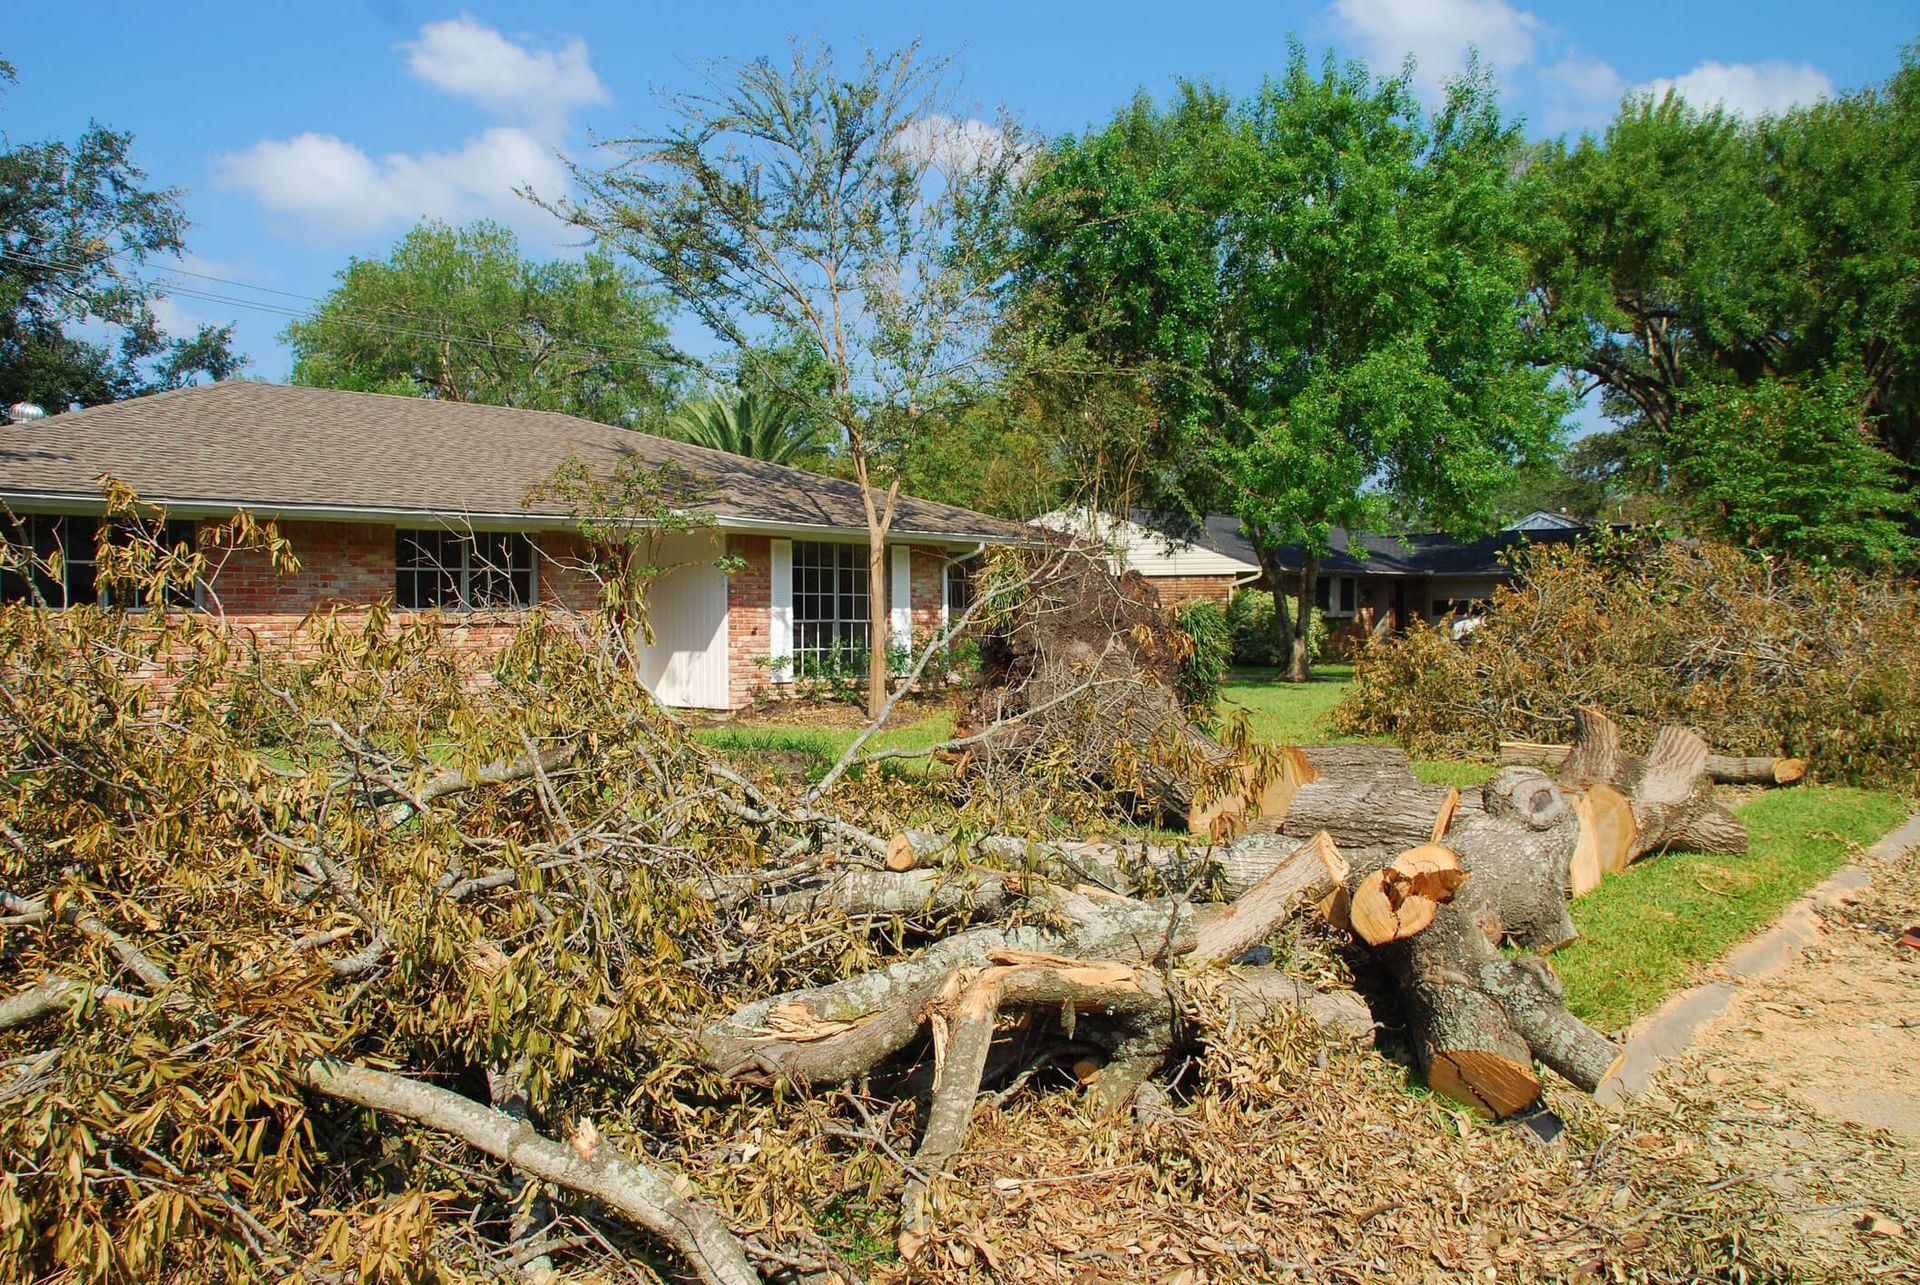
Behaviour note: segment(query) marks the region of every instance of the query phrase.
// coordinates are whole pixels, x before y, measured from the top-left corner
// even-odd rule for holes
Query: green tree
[[[1733,542],[1788,553],[1809,562],[1897,563],[1911,556],[1914,548],[1901,520],[1912,516],[1911,496],[1900,491],[1897,462],[1876,441],[1873,425],[1862,419],[1863,392],[1859,378],[1837,373],[1803,385],[1770,378],[1751,385],[1709,385],[1696,390],[1672,441],[1660,449],[1698,527]]]
[[[581,260],[532,261],[523,257],[514,233],[486,220],[457,228],[430,220],[412,229],[385,259],[355,259],[337,274],[337,283],[311,317],[292,323],[283,336],[294,349],[293,383],[562,412],[631,428],[655,421],[678,397],[687,364],[667,345],[667,305],[606,254],[590,254]]]
[[[192,336],[173,338],[164,334],[153,308],[166,289],[137,274],[151,259],[182,254],[186,222],[177,189],[150,189],[146,174],[131,160],[132,135],[92,123],[72,144],[62,141],[17,144],[0,140],[0,372],[0,404],[31,401],[58,412],[73,403],[100,404],[190,383],[202,377],[215,380],[233,377],[245,363],[231,349],[231,327],[203,326]],[[90,339],[72,332],[88,323],[112,329],[112,340]],[[14,67],[0,60],[0,86],[15,80]]]
[[[1840,368],[1855,372],[1859,402],[1849,422],[1869,425],[1881,447],[1910,468],[1920,462],[1920,64],[1910,49],[1888,82],[1755,122],[1693,107],[1674,95],[1629,100],[1602,136],[1546,145],[1531,159],[1524,186],[1534,210],[1534,297],[1540,307],[1540,357],[1573,375],[1581,392],[1597,390],[1617,430],[1584,443],[1585,471],[1614,495],[1662,496],[1684,512],[1712,510],[1738,478],[1717,479],[1714,500],[1689,494],[1703,479],[1684,429],[1714,422],[1693,413],[1738,389],[1776,380],[1808,388]],[[1844,493],[1860,457],[1849,448],[1830,455],[1828,486]]]
[[[1517,463],[1545,452],[1555,438],[1562,403],[1523,346],[1526,228],[1511,178],[1522,150],[1518,130],[1502,120],[1490,79],[1475,69],[1451,86],[1445,107],[1429,119],[1403,78],[1375,79],[1360,65],[1327,61],[1317,74],[1296,43],[1284,74],[1242,105],[1192,86],[1162,115],[1137,102],[1097,138],[1060,148],[1025,226],[1033,278],[1053,283],[1063,318],[1123,367],[1149,371],[1163,451],[1191,511],[1218,495],[1235,510],[1277,584],[1280,548],[1296,541],[1306,550],[1296,610],[1275,612],[1289,679],[1309,678],[1312,593],[1334,526],[1377,529],[1390,518],[1465,532],[1487,527]]]
[[[820,452],[820,427],[807,425],[798,410],[768,395],[749,391],[742,393],[723,393],[684,404],[665,424],[663,434],[694,445],[778,464],[807,464]]]
[[[868,529],[870,636],[876,643],[887,635],[885,544],[895,514],[904,463],[922,438],[929,397],[944,396],[978,369],[992,309],[993,233],[1019,172],[1018,146],[1006,132],[955,119],[944,110],[946,63],[909,48],[842,68],[828,51],[796,46],[785,64],[766,59],[710,66],[706,90],[669,98],[665,134],[609,142],[621,159],[605,171],[575,166],[581,197],[557,207],[607,245],[625,252],[735,351],[750,358],[769,335],[803,339],[828,373],[823,392],[806,379],[778,390],[830,420],[838,430],[836,457],[860,486]],[[887,698],[885,665],[870,664],[867,705],[877,715]]]

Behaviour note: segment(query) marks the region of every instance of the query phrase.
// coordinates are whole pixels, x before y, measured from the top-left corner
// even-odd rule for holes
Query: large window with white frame
[[[405,610],[441,609],[459,611],[532,607],[536,594],[535,552],[530,537],[519,532],[466,532],[435,529],[397,529],[396,534],[396,605]]]
[[[795,541],[792,547],[792,603],[794,668],[799,675],[820,674],[849,664],[864,669],[870,645],[868,550],[863,545],[827,542]]]

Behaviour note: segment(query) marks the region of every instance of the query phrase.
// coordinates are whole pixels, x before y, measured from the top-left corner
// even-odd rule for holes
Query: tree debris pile
[[[1908,582],[1773,558],[1724,545],[1647,536],[1602,538],[1572,546],[1522,550],[1515,584],[1499,589],[1480,627],[1461,645],[1441,630],[1418,624],[1403,637],[1368,648],[1358,661],[1353,690],[1333,714],[1337,726],[1350,733],[1392,737],[1424,756],[1489,759],[1501,741],[1565,744],[1577,705],[1604,707],[1632,737],[1647,738],[1668,723],[1695,729],[1722,755],[1789,761],[1823,781],[1913,789],[1920,755],[1920,597]]]
[[[1194,644],[1163,609],[1153,587],[1135,571],[1115,575],[1101,555],[1061,541],[1043,552],[1011,561],[1000,574],[1018,579],[1020,588],[981,620],[981,682],[963,730],[980,732],[967,767],[990,787],[1001,777],[1064,771],[1093,789],[1119,795],[1142,817],[1211,837],[1230,837],[1259,815],[1276,770],[1242,733],[1228,746],[1201,728],[1180,696],[1180,667]]]
[[[1040,1199],[1027,1159],[1078,1147],[1128,1193],[1143,1171],[1177,1209],[1257,1162],[1269,1180],[1227,1202],[1286,1255],[1315,1256],[1321,1148],[1450,1150],[1483,1187],[1515,1153],[1392,1086],[1369,1051],[1375,1020],[1324,949],[1284,947],[1332,937],[1304,908],[1351,930],[1399,982],[1415,1058],[1433,1086],[1493,1115],[1561,1097],[1534,1059],[1591,1088],[1612,1047],[1561,1009],[1547,967],[1497,950],[1557,945],[1580,863],[1608,869],[1711,815],[1702,743],[1667,731],[1636,756],[1597,712],[1584,716],[1561,780],[1507,768],[1474,807],[1446,791],[1412,851],[1340,846],[1327,831],[1250,833],[1225,846],[990,833],[924,782],[916,804],[882,773],[779,784],[745,778],[654,707],[604,635],[536,616],[481,685],[434,620],[361,613],[311,621],[314,655],[299,668],[237,654],[216,615],[0,608],[0,716],[9,755],[0,808],[0,1147],[0,1275],[12,1278],[478,1280],[525,1272],[642,1280],[689,1272],[711,1282],[943,1275],[990,1266],[995,1249],[969,1222],[983,1162],[1017,1178],[990,1199]],[[1403,790],[1404,755],[1318,746],[1284,753],[1291,802],[1312,786]],[[153,543],[101,571],[158,599],[206,569]],[[1000,1109],[1041,1129],[1027,1155],[991,1163]],[[1079,770],[1033,760],[1027,789],[1071,793]],[[244,525],[205,539],[272,544],[272,530]],[[1366,1086],[1366,1098],[1293,1099],[1324,1085]],[[1226,1141],[1260,1141],[1266,1160],[1220,1158]],[[164,663],[175,681],[164,702],[144,675]],[[1478,1262],[1457,1229],[1444,1261]],[[1373,1120],[1420,1125],[1397,1139],[1373,1131]],[[1626,810],[1581,811],[1607,789]],[[1382,1264],[1403,1254],[1359,1230]],[[1237,962],[1280,942],[1275,963]],[[1590,1199],[1561,1176],[1573,1210]]]

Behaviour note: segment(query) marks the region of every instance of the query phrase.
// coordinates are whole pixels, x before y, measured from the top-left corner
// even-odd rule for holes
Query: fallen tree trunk
[[[1795,784],[1804,778],[1807,768],[1806,760],[1797,758],[1708,754],[1706,772],[1714,782],[1724,784],[1778,786]],[[1501,741],[1498,746],[1497,761],[1501,766],[1512,765],[1537,767],[1551,772],[1562,768],[1572,751],[1572,746],[1522,741]]]
[[[1297,840],[1325,830],[1341,848],[1380,848],[1398,851],[1433,841],[1443,832],[1459,795],[1451,787],[1420,785],[1409,776],[1405,781],[1389,778],[1370,778],[1357,781],[1321,780],[1299,787],[1280,830]]]
[[[1312,766],[1319,780],[1330,781],[1373,779],[1409,784],[1416,783],[1407,751],[1399,746],[1364,743],[1336,743],[1300,746],[1299,751]]]
[[[1679,727],[1662,727],[1643,756],[1621,750],[1619,729],[1604,713],[1589,706],[1576,709],[1574,741],[1556,779],[1564,789],[1590,792],[1603,785],[1627,799],[1633,822],[1625,862],[1672,847],[1728,855],[1741,855],[1748,849],[1745,826],[1713,797],[1713,782],[1707,771],[1708,747],[1695,733]]]

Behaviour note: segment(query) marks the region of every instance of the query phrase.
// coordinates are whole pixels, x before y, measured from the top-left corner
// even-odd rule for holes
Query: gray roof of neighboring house
[[[1587,532],[1582,526],[1544,530],[1502,531],[1467,542],[1434,532],[1400,536],[1352,533],[1335,527],[1320,565],[1322,575],[1505,577],[1511,574],[1501,555],[1519,544],[1569,544]],[[1231,514],[1207,516],[1202,542],[1228,555],[1258,564],[1258,554],[1252,542],[1242,533],[1239,519]],[[1302,546],[1297,543],[1281,547],[1279,558],[1284,570],[1298,570],[1302,562]],[[1350,551],[1356,544],[1365,556]]]
[[[721,498],[710,506],[724,528],[768,530],[826,528],[866,530],[858,484],[555,413],[248,381],[232,381],[145,396],[0,429],[0,498],[12,503],[99,500],[98,477],[107,474],[134,487],[143,499],[178,509],[242,507],[267,515],[313,513],[390,520],[413,517],[562,520],[568,512],[558,501],[524,504],[526,487],[547,478],[571,455],[598,469],[634,455],[650,466],[670,462],[711,479]],[[901,497],[894,533],[969,541],[1024,542],[1032,536],[1023,526],[956,507]]]

